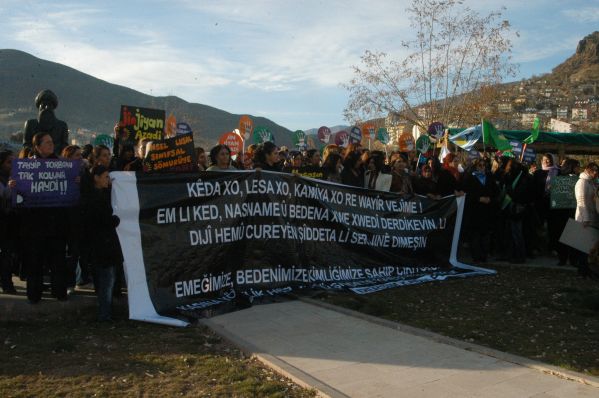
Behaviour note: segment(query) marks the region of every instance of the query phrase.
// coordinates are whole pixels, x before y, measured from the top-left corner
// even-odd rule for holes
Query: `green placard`
[[[270,131],[267,127],[259,126],[258,126],[254,128],[253,135],[253,142],[256,144],[262,144],[268,141],[275,143],[274,142],[274,137]]]
[[[550,196],[550,204],[552,209],[572,209],[576,208],[576,200],[574,191],[576,182],[578,181],[578,176],[556,176],[551,183]]]
[[[292,139],[295,146],[298,147],[302,148],[306,146],[306,137],[305,132],[301,130],[298,130],[293,133]]]

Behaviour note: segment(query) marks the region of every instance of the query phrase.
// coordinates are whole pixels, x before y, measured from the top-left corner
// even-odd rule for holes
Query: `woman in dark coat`
[[[493,175],[486,170],[486,162],[482,159],[478,159],[474,161],[472,171],[464,176],[463,181],[463,188],[466,194],[465,213],[464,227],[467,234],[469,233],[472,258],[474,262],[486,262],[490,246],[490,235],[495,206],[496,206],[499,192]]]
[[[27,296],[30,303],[34,304],[40,301],[42,297],[44,266],[50,270],[51,282],[51,292],[53,296],[62,301],[67,299],[66,273],[66,250],[67,216],[65,208],[53,207],[43,207],[41,208],[22,208],[20,212],[21,217],[20,232],[25,244],[24,260],[27,271]],[[56,159],[57,157],[54,153],[54,144],[49,133],[40,132],[33,137],[33,158],[46,159]]]
[[[99,164],[90,170],[94,181],[94,187],[87,197],[84,208],[85,225],[87,229],[85,236],[92,237],[89,243],[90,259],[94,277],[94,283],[99,305],[98,320],[108,322],[111,318],[111,310],[113,291],[118,265],[122,263],[123,259],[116,228],[119,224],[119,218],[113,214],[109,187],[110,181],[108,168]]]
[[[516,159],[510,159],[507,164],[505,171],[504,184],[504,188],[506,195],[502,204],[502,208],[507,218],[508,235],[510,239],[511,254],[511,258],[510,262],[517,263],[524,263],[526,259],[526,246],[524,234],[524,221],[525,213],[530,210],[534,197],[532,183],[527,171]]]

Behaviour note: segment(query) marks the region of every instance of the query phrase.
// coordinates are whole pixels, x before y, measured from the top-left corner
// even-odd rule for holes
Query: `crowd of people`
[[[492,255],[494,259],[521,263],[543,252],[554,252],[558,265],[575,265],[583,276],[591,276],[587,263],[587,255],[559,242],[560,235],[568,219],[574,218],[586,227],[599,227],[596,180],[599,176],[597,163],[589,162],[582,167],[578,160],[566,158],[558,165],[554,155],[544,153],[539,169],[533,164],[528,165],[513,157],[493,156],[485,152],[477,159],[460,158],[457,153],[448,153],[441,162],[436,155],[422,162],[423,157],[410,153],[371,151],[353,143],[344,148],[329,144],[322,150],[290,151],[271,142],[250,146],[233,158],[227,145],[217,145],[208,152],[201,148],[196,149],[198,171],[243,170],[253,169],[292,173],[345,185],[437,199],[450,195],[465,195],[465,211],[461,241],[468,247],[473,263],[486,263]],[[98,296],[100,320],[110,320],[112,297],[119,294],[123,285],[122,254],[116,231],[120,219],[112,214],[109,171],[143,171],[143,161],[149,141],[141,140],[137,146],[115,144],[114,151],[104,145],[79,147],[69,144],[57,155],[49,133],[38,133],[33,137],[32,144],[17,154],[7,151],[0,152],[0,264],[2,292],[9,294],[16,293],[11,276],[15,274],[26,280],[28,301],[34,305],[41,300],[45,276],[49,270],[51,294],[58,300],[66,300],[75,287],[93,281]],[[11,208],[11,191],[17,183],[10,178],[13,158],[60,158],[83,161],[78,181],[82,195],[78,206],[66,208]],[[549,192],[554,178],[561,175],[580,176],[576,185],[577,208],[569,209],[551,209]]]

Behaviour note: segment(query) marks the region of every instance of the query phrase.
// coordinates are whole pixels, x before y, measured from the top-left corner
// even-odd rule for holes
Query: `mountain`
[[[595,31],[581,40],[578,45],[575,54],[573,55],[564,62],[553,69],[552,74],[557,75],[573,83],[597,82],[599,79],[599,31]]]
[[[337,126],[330,127],[331,133],[333,134],[339,131],[345,130],[348,131],[351,127],[352,126],[339,125],[335,125]],[[316,135],[320,127],[316,128],[312,128],[304,131],[306,135]]]
[[[22,129],[25,121],[38,115],[34,105],[34,98],[39,91],[48,88],[57,93],[59,104],[56,113],[57,117],[67,122],[72,136],[79,129],[84,129],[99,133],[112,134],[113,125],[119,120],[120,106],[125,105],[164,109],[167,116],[172,112],[178,120],[187,122],[193,128],[195,144],[209,148],[215,144],[222,133],[230,131],[238,126],[240,116],[206,105],[188,102],[175,96],[157,97],[151,96],[120,85],[112,84],[58,63],[42,60],[22,51],[6,49],[0,51],[0,140],[8,138],[12,134]],[[255,117],[250,115],[255,125],[268,127],[273,134],[278,145],[291,145],[291,131],[263,117]]]

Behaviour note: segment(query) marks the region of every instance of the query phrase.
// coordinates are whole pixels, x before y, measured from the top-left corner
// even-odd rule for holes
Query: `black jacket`
[[[92,266],[103,267],[115,266],[120,264],[123,260],[121,249],[117,234],[116,229],[120,221],[118,217],[113,214],[110,196],[110,190],[101,190],[94,188],[95,189],[86,196],[83,206],[83,217],[85,229],[85,235],[88,240],[87,245],[90,251],[90,261]]]

